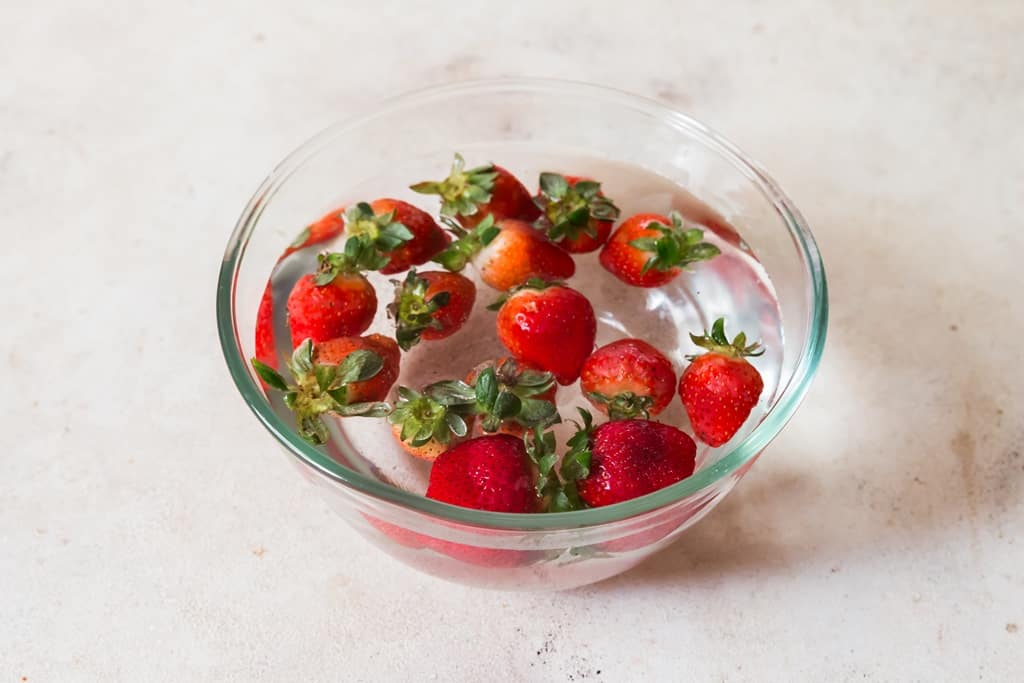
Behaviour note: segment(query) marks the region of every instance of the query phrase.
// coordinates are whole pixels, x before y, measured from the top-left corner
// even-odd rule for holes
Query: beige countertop
[[[1024,318],[1021,265],[1024,248],[1024,5],[1018,2],[787,2],[473,3],[436,0],[414,11],[395,3],[106,3],[100,8],[5,2],[0,11],[0,207],[5,248],[0,251],[0,366],[6,386],[0,405],[0,681],[675,680],[1013,680],[1024,668]],[[388,95],[432,83],[498,75],[548,75],[602,83],[661,99],[716,127],[766,166],[801,207],[820,243],[831,283],[832,325],[821,371],[802,410],[734,493],[676,544],[628,575],[555,596],[479,592],[414,573],[372,548],[337,519],[291,468],[249,413],[230,383],[214,334],[214,282],[223,246],[241,207],[271,166],[311,133]]]

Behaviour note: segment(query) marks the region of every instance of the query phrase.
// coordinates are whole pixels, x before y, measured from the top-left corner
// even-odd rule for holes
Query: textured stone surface
[[[1009,680],[1020,675],[1024,631],[1024,378],[1022,280],[1024,165],[1024,6],[1010,0],[973,4],[942,0],[897,3],[745,2],[516,3],[503,9],[437,0],[411,13],[395,3],[104,3],[4,3],[0,10],[0,230],[0,362],[5,382],[0,408],[0,679],[13,681],[354,680],[593,680]],[[818,237],[830,276],[833,321],[823,367],[803,410],[731,497],[677,544],[629,575],[555,596],[481,593],[416,574],[374,550],[341,524],[292,472],[233,392],[214,336],[213,283],[226,236],[251,191],[277,160],[312,132],[385,96],[432,83],[496,75],[550,75],[604,83],[659,98],[712,124],[766,165],[802,208]]]

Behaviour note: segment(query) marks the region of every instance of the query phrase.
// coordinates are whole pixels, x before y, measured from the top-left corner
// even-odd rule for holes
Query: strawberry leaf
[[[337,366],[336,375],[336,382],[340,384],[347,384],[370,379],[379,373],[383,367],[383,358],[370,350],[360,349],[352,352]]]
[[[638,250],[652,254],[644,264],[641,273],[645,274],[652,269],[664,272],[679,268],[684,268],[690,264],[709,259],[720,254],[720,250],[714,245],[703,241],[704,231],[699,228],[687,228],[680,214],[674,211],[669,214],[669,225],[655,221],[648,224],[646,229],[661,233],[655,237],[643,237],[632,240],[628,243]]]
[[[423,194],[439,195],[442,199],[441,214],[448,217],[475,215],[479,210],[479,206],[491,201],[494,183],[498,175],[492,163],[464,171],[465,163],[463,157],[456,153],[449,176],[445,180],[420,182],[410,186],[413,191]]]
[[[724,318],[719,318],[714,321],[710,334],[706,329],[702,335],[690,334],[691,341],[696,345],[710,352],[734,358],[762,356],[765,350],[759,342],[747,345],[747,335],[743,332],[738,333],[730,343],[724,329]],[[691,361],[698,357],[698,355],[688,355],[687,358]]]
[[[251,358],[253,368],[264,383],[273,388],[282,391],[288,391],[288,386],[285,380],[276,370],[255,358]]]

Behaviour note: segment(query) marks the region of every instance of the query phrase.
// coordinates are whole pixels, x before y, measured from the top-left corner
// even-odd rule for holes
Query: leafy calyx
[[[451,272],[460,272],[476,254],[495,239],[501,230],[495,223],[493,215],[489,214],[471,230],[467,231],[449,219],[442,217],[442,221],[455,236],[455,240],[443,251],[432,259]]]
[[[566,282],[559,280],[546,280],[542,278],[533,277],[520,284],[515,286],[504,292],[493,302],[487,306],[487,310],[498,311],[511,296],[518,292],[526,290],[540,291],[554,287],[566,287]]]
[[[395,295],[393,300],[387,307],[388,313],[396,322],[395,337],[400,348],[407,351],[417,344],[423,331],[441,328],[441,323],[435,319],[435,314],[449,304],[451,295],[446,291],[438,292],[428,299],[427,294],[429,282],[417,274],[416,269],[411,269],[403,281],[391,280],[395,287]]]
[[[645,263],[641,272],[645,274],[652,269],[660,271],[670,271],[677,268],[683,268],[693,263],[710,259],[720,254],[719,248],[712,244],[703,241],[704,230],[696,227],[688,227],[678,212],[674,211],[669,214],[669,225],[655,221],[648,224],[646,229],[656,231],[661,234],[655,237],[643,237],[632,240],[628,243],[637,249],[652,254]]]
[[[295,415],[301,437],[314,445],[324,444],[330,436],[322,417],[328,413],[344,417],[353,416],[381,417],[391,412],[390,404],[380,402],[348,403],[348,385],[370,379],[379,373],[383,366],[383,359],[372,351],[361,349],[351,352],[337,365],[314,363],[314,347],[311,339],[306,339],[296,348],[286,365],[295,382],[290,384],[274,369],[255,358],[251,361],[255,371],[268,386],[284,393],[283,400]]]
[[[608,396],[597,392],[588,392],[588,397],[593,401],[606,407],[608,415],[610,420],[632,419],[636,418],[649,419],[649,412],[654,402],[652,397],[647,395],[640,395],[630,391],[625,391],[612,396]]]
[[[764,354],[764,349],[758,341],[748,345],[745,333],[741,332],[735,336],[731,342],[727,338],[724,328],[724,318],[718,318],[713,324],[710,334],[705,330],[703,335],[695,335],[691,333],[690,337],[693,343],[709,352],[735,358],[754,357]],[[686,356],[691,361],[698,357],[699,354]]]
[[[474,215],[479,211],[479,207],[491,200],[495,181],[499,175],[492,163],[465,170],[465,162],[462,156],[456,152],[449,176],[444,181],[426,181],[409,186],[413,191],[423,194],[439,195],[442,199],[441,214],[449,217]]]
[[[573,184],[565,177],[559,174],[546,172],[539,175],[540,194],[535,202],[542,212],[542,216],[537,222],[536,226],[545,229],[549,238],[555,242],[563,238],[576,239],[583,233],[596,239],[597,231],[591,221],[614,221],[619,217],[620,211],[613,201],[602,195],[600,183],[592,180],[579,180]]]
[[[393,411],[388,417],[390,424],[401,426],[400,439],[414,447],[422,446],[432,441],[445,445],[449,444],[453,436],[461,438],[467,435],[468,426],[464,416],[468,411],[459,412],[467,404],[449,404],[436,400],[426,393],[418,392],[403,386],[398,388],[398,398]]]

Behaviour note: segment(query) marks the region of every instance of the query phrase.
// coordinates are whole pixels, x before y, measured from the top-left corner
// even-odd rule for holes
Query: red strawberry
[[[575,274],[575,263],[570,255],[524,221],[506,219],[496,223],[489,217],[482,221],[470,232],[460,231],[453,227],[459,238],[434,259],[450,271],[461,271],[471,259],[478,269],[482,280],[491,287],[501,291],[506,291],[533,278],[549,280],[566,279]]]
[[[536,225],[545,230],[549,238],[568,252],[583,253],[594,251],[605,243],[620,212],[613,202],[602,195],[599,182],[588,179],[543,172],[540,176],[540,190],[535,201],[543,213]]]
[[[596,507],[618,503],[651,493],[689,477],[695,469],[696,444],[687,434],[669,425],[645,420],[614,420],[591,429],[589,415],[585,414],[585,425],[569,442],[572,448],[563,460],[562,473],[567,481],[574,482],[579,497],[587,506]]]
[[[511,293],[500,305],[497,320],[498,338],[518,362],[552,373],[560,384],[567,385],[576,381],[587,358],[593,350],[596,333],[596,322],[592,306],[585,296],[562,284],[531,281]]]
[[[288,365],[294,384],[290,384],[275,370],[253,357],[252,364],[259,377],[268,387],[284,392],[283,400],[295,415],[300,436],[313,444],[325,444],[330,434],[321,417],[328,412],[342,417],[357,416],[381,417],[388,414],[392,408],[388,404],[379,402],[387,393],[398,374],[399,351],[394,341],[379,335],[372,335],[364,338],[333,340],[318,346],[315,351],[311,339],[304,340],[294,351]]]
[[[412,185],[411,189],[422,194],[440,195],[442,199],[441,215],[457,220],[464,227],[471,228],[477,225],[488,215],[493,215],[495,220],[510,218],[531,221],[535,220],[540,214],[527,189],[507,169],[491,164],[464,170],[464,159],[457,153],[450,174],[445,180],[439,182],[427,181]]]
[[[522,440],[502,433],[470,439],[444,452],[435,460],[430,472],[428,488],[426,494],[428,498],[468,508],[498,512],[525,513],[538,511],[539,501],[535,489],[535,476]]]
[[[703,241],[704,230],[694,227],[687,227],[680,215],[673,211],[667,218],[658,214],[637,214],[625,220],[612,235],[600,253],[600,263],[611,273],[627,284],[643,287],[656,287],[666,284],[678,276],[687,265],[714,257],[720,253],[718,247]]]
[[[657,415],[671,402],[676,390],[676,376],[671,362],[653,346],[639,339],[622,339],[610,343],[598,349],[586,360],[581,373],[581,388],[594,406],[613,420]]]
[[[716,448],[731,439],[747,419],[759,399],[763,389],[763,381],[759,373],[744,357],[762,355],[763,351],[759,343],[746,345],[746,335],[741,332],[730,343],[725,335],[723,318],[719,318],[713,325],[711,333],[700,336],[690,334],[693,342],[708,351],[702,355],[690,356],[692,363],[683,371],[679,384],[679,394],[698,438]]]
[[[472,281],[461,275],[454,273],[436,271],[417,273],[413,268],[403,282],[391,281],[396,285],[394,301],[388,306],[388,313],[396,321],[396,339],[400,347],[407,351],[421,339],[432,340],[445,338],[455,333],[470,316],[476,298],[476,288]]]
[[[277,368],[277,358],[273,325],[273,307],[271,283],[268,281],[258,310],[255,337],[255,357],[272,368]],[[279,262],[289,255],[300,249],[330,240],[340,234],[344,230],[343,209],[340,208],[326,214],[319,220],[303,229],[293,242],[286,249],[278,260]]]
[[[346,215],[346,232],[351,236],[363,235],[362,239],[375,243],[387,257],[387,263],[378,269],[383,274],[393,274],[427,262],[447,247],[451,240],[450,236],[439,226],[429,214],[406,202],[394,199],[383,198],[370,203],[372,214],[384,222],[404,226],[409,236],[394,246],[387,234],[387,227],[381,232],[375,230],[374,221],[367,222],[364,209],[357,214],[351,210]],[[393,231],[397,237],[400,231]]]
[[[307,338],[317,343],[333,338],[359,335],[369,327],[376,313],[377,301],[375,290],[362,274],[356,270],[345,254],[324,254],[320,256],[321,267],[318,273],[306,275],[298,280],[289,295],[286,306],[293,348]]]
[[[349,403],[356,403],[384,401],[398,376],[400,369],[400,352],[395,341],[388,337],[376,333],[362,337],[345,337],[332,339],[314,346],[314,363],[320,365],[339,365],[355,351],[361,350],[370,351],[382,359],[382,368],[369,379],[349,383],[347,399]]]
[[[282,255],[282,259],[295,251],[327,241],[342,233],[344,229],[344,208],[339,208],[326,214],[317,221],[304,228],[288,247]]]

